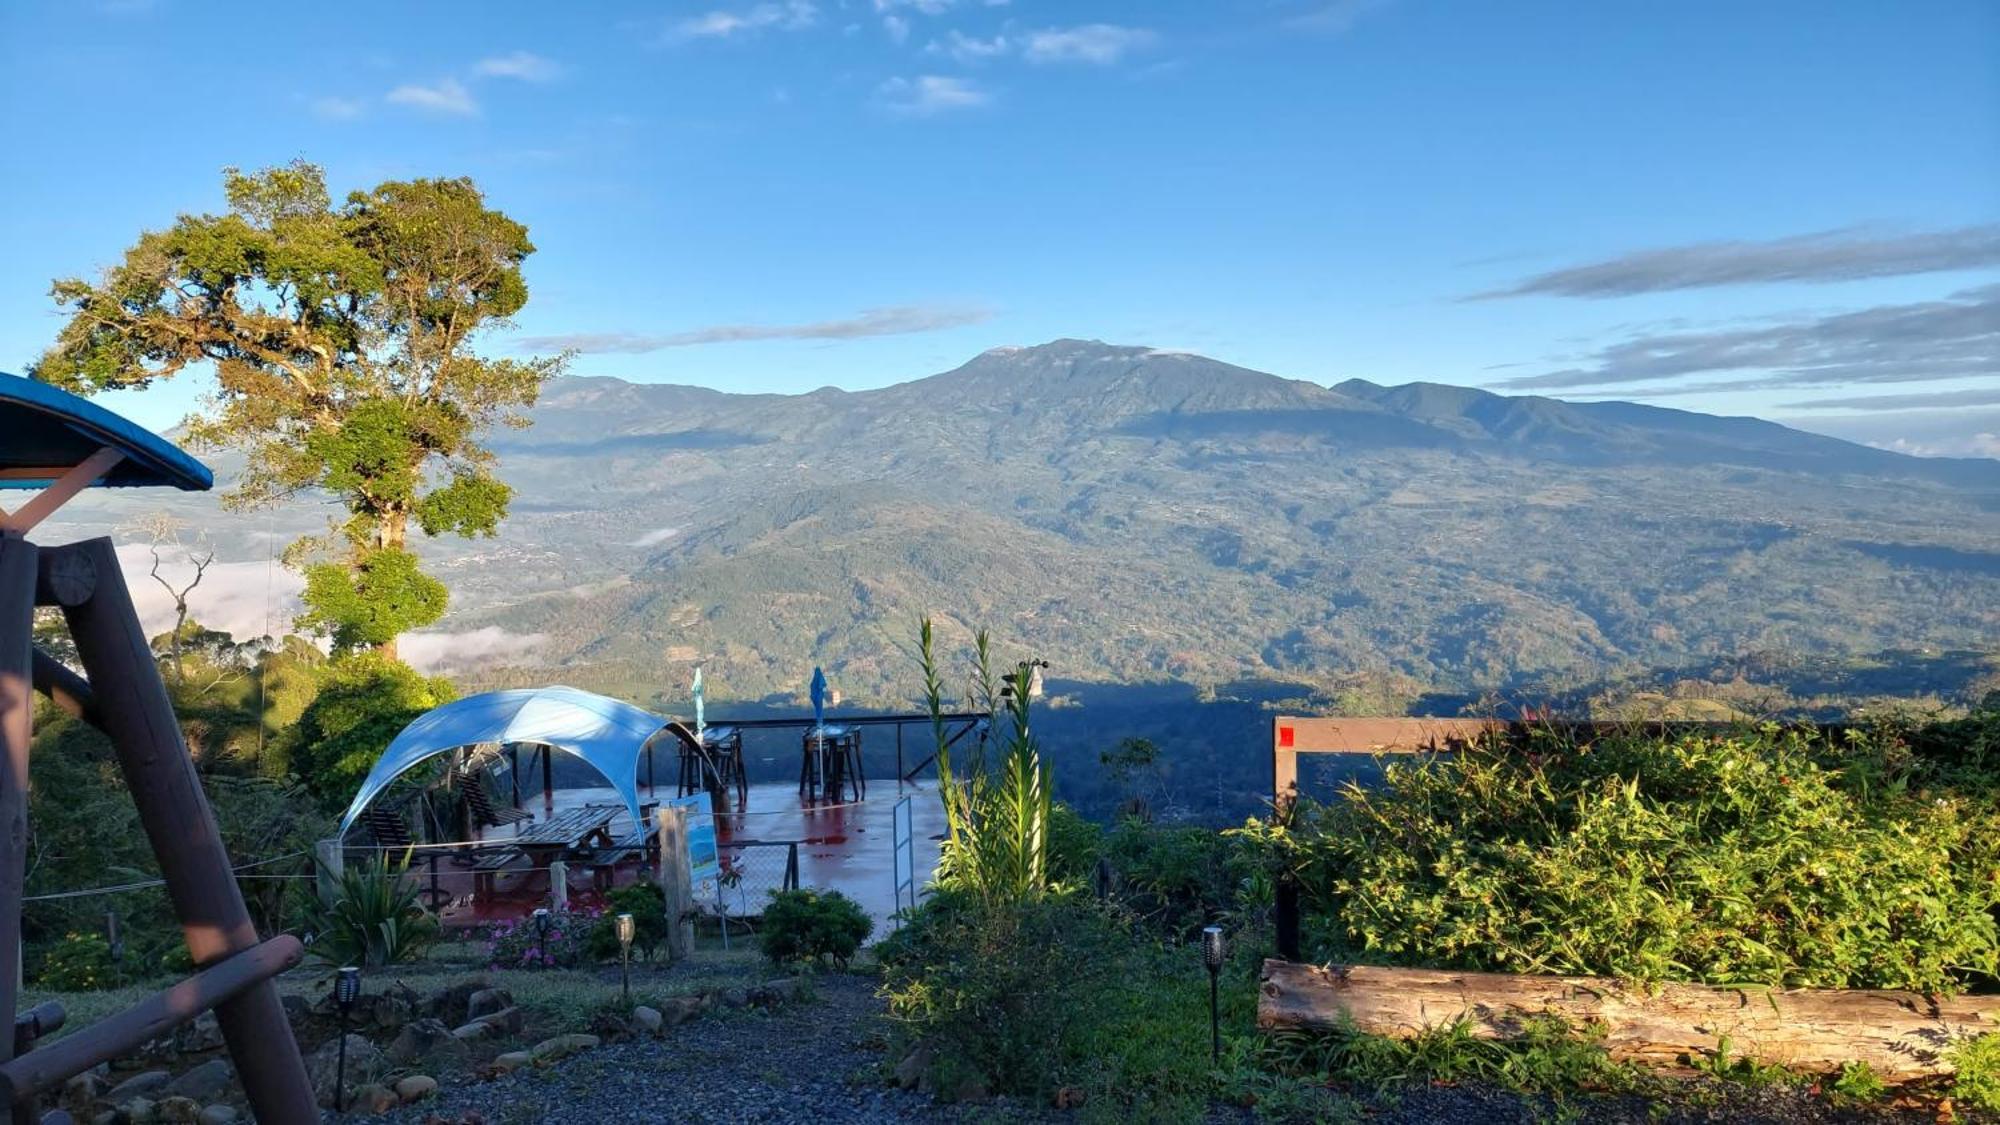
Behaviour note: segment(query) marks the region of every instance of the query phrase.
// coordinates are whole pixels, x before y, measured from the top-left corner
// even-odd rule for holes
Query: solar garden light
[[[1208,925],[1202,929],[1202,945],[1204,962],[1211,980],[1210,1006],[1211,1010],[1212,1061],[1219,1063],[1220,1051],[1219,1024],[1219,974],[1224,963],[1225,953],[1223,930],[1219,925]]]
[[[550,926],[550,910],[546,908],[536,908],[533,913],[533,920],[537,935],[537,969],[545,968],[547,963],[547,937]]]
[[[631,949],[636,933],[636,923],[633,913],[621,913],[616,916],[616,934],[621,950],[622,987],[624,1003],[629,1007],[631,1001],[629,961]]]
[[[335,997],[340,1019],[338,1058],[335,1097],[335,1112],[344,1112],[345,1088],[344,1074],[350,1012],[360,993],[360,968],[346,965],[338,970],[335,986]]]

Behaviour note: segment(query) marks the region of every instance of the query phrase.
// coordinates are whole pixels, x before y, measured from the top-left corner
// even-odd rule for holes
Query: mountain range
[[[1482,692],[1772,650],[1818,653],[1991,646],[2000,633],[2000,460],[1913,458],[1748,418],[1716,417],[1624,402],[1576,403],[1428,383],[1315,385],[1180,352],[1061,339],[1035,347],[994,349],[949,372],[876,390],[759,396],[599,377],[559,379],[546,389],[531,428],[495,435],[502,475],[518,489],[512,516],[496,540],[426,544],[455,603],[432,650],[481,682],[561,680],[665,704],[684,698],[687,674],[700,662],[714,696],[792,699],[817,663],[850,698],[888,702],[911,696],[914,620],[929,611],[953,645],[988,626],[1008,654],[1042,654],[1063,678],[1081,683],[1292,684],[1322,696],[1369,688]],[[195,507],[230,559],[264,559],[270,543],[322,521],[311,507],[247,517]],[[159,498],[130,495],[96,498],[81,519],[112,525]]]

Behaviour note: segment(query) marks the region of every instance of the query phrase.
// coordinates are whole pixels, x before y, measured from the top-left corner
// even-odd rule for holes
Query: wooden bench
[[[639,826],[609,845],[593,849],[586,860],[592,869],[593,885],[608,891],[612,883],[616,865],[636,856],[643,860],[652,847],[658,835],[658,822],[648,815]]]
[[[533,820],[533,815],[525,810],[495,805],[486,790],[480,775],[475,772],[457,774],[457,784],[465,800],[475,828],[504,826]]]
[[[483,850],[477,854],[471,868],[475,898],[493,896],[496,875],[503,873],[517,861],[525,857],[525,853],[512,847]]]

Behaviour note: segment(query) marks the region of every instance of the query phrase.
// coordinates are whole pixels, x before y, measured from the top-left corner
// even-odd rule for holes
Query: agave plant
[[[411,858],[407,851],[397,862],[386,857],[344,868],[337,878],[337,893],[331,905],[316,903],[310,912],[310,924],[317,936],[312,947],[315,958],[330,965],[356,965],[371,969],[421,958],[438,938],[441,927],[435,916],[422,905],[417,884],[404,878]]]
[[[1007,721],[1000,760],[991,771],[980,753],[963,772],[955,768],[944,722],[943,679],[936,659],[932,621],[927,616],[920,622],[919,651],[926,705],[932,720],[941,800],[946,812],[948,832],[941,859],[940,881],[962,885],[991,900],[1016,900],[1038,896],[1048,888],[1048,828],[1052,802],[1050,771],[1042,761],[1030,727],[1030,662],[1018,663],[1013,678],[1016,690],[1008,694],[995,691],[988,634],[982,629],[976,636],[973,693],[987,711]]]

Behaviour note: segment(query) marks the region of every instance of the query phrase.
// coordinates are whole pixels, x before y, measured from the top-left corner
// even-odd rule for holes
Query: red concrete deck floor
[[[732,793],[717,804],[716,825],[725,869],[739,872],[739,883],[721,890],[721,908],[732,918],[760,912],[767,892],[781,885],[791,842],[797,841],[800,886],[839,891],[856,900],[875,920],[874,938],[888,934],[894,909],[893,809],[902,796],[911,796],[915,885],[921,891],[936,869],[945,819],[933,782],[898,785],[892,779],[873,781],[864,800],[803,803],[793,782],[751,785],[743,807],[737,807]],[[468,928],[524,917],[550,902],[549,872],[522,863],[495,877],[492,893],[474,896],[471,872],[444,859],[436,864],[436,883],[445,902],[439,914],[447,928]],[[561,810],[587,804],[619,804],[615,791],[607,787],[557,789],[550,796],[523,794],[522,806],[542,820]],[[567,880],[571,904],[598,905],[603,901],[587,865],[570,865]],[[640,879],[643,865],[636,860],[619,865],[611,875],[614,887]],[[653,791],[641,786],[641,802],[673,799],[676,791],[668,785]],[[515,834],[516,828],[487,829],[483,842],[503,842]],[[629,817],[622,815],[611,825],[615,836],[630,830]],[[427,886],[433,877],[420,861],[417,874]]]

